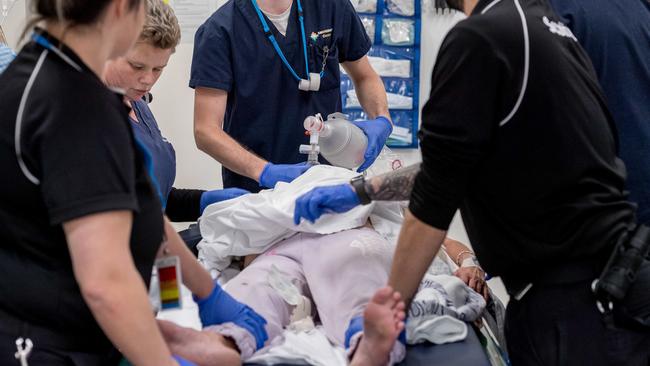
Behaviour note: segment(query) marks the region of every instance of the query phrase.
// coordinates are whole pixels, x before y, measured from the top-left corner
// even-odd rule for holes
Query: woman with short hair
[[[154,175],[165,202],[165,213],[172,221],[183,222],[196,221],[209,204],[233,198],[250,192],[236,188],[208,191],[193,189],[178,189],[173,187],[176,174],[176,159],[174,147],[163,135],[153,114],[148,105],[151,98],[150,92],[162,73],[181,38],[181,30],[172,8],[160,0],[147,0],[148,10],[144,26],[138,40],[126,55],[108,62],[104,74],[105,81],[109,86],[123,90],[132,109],[129,115],[136,138],[149,150],[153,159]]]

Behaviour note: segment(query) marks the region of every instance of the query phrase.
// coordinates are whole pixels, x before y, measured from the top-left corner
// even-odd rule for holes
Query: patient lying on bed
[[[302,231],[287,233],[274,227],[268,227],[276,237],[289,237],[255,252],[248,250],[259,248],[258,244],[267,233],[259,227],[263,219],[279,221],[278,217],[264,213],[260,217],[243,222],[232,222],[238,217],[261,211],[260,207],[271,206],[275,208],[282,205],[260,202],[259,197],[240,198],[256,210],[239,210],[221,204],[223,211],[206,209],[206,213],[214,212],[213,218],[204,216],[201,229],[205,240],[206,234],[203,225],[209,225],[216,216],[221,221],[211,226],[221,225],[213,242],[223,252],[232,253],[235,246],[243,241],[250,244],[244,247],[249,251],[241,254],[262,253],[224,287],[231,296],[252,308],[266,319],[269,342],[281,334],[290,323],[294,307],[285,301],[277,290],[269,284],[269,274],[277,268],[284,277],[291,278],[301,294],[310,300],[315,306],[311,315],[321,323],[329,340],[336,345],[344,347],[352,357],[352,363],[362,365],[385,365],[401,361],[405,355],[405,344],[394,341],[403,328],[404,311],[403,304],[392,290],[383,288],[387,284],[394,247],[369,225],[326,234]],[[245,361],[255,352],[255,340],[252,335],[231,323],[208,327],[199,332],[162,322],[161,327],[174,353],[208,366],[213,345],[225,344],[224,336],[233,341]],[[480,292],[487,291],[483,283],[482,273],[474,269],[471,276],[464,270],[466,279]],[[462,256],[463,247],[448,241],[451,257]],[[317,231],[323,228],[302,228],[306,231]],[[360,220],[356,217],[350,220],[358,225]],[[230,227],[232,232],[228,234],[223,225]],[[249,223],[251,231],[241,227]],[[369,216],[358,215],[366,222]],[[287,224],[292,225],[290,213]]]
[[[238,275],[224,286],[225,290],[237,300],[248,305],[266,319],[269,342],[281,334],[289,324],[294,307],[286,302],[275,288],[268,283],[269,275],[275,266],[283,275],[291,279],[302,295],[310,299],[315,306],[313,316],[320,321],[328,337],[334,344],[355,350],[354,363],[361,365],[384,365],[388,363],[391,351],[393,361],[399,361],[405,356],[404,344],[394,342],[404,326],[404,305],[397,293],[385,288],[391,263],[392,249],[388,242],[372,229],[365,227],[327,235],[300,233],[275,245],[259,256]],[[243,360],[247,359],[255,352],[255,339],[247,332],[231,323],[207,327],[201,332],[180,328],[168,323],[162,323],[161,328],[168,339],[173,352],[205,365],[206,355],[215,347],[205,347],[206,342],[223,342],[222,335],[232,339],[240,352]],[[365,331],[363,339],[361,329],[346,335],[352,321],[364,326]]]
[[[278,244],[261,255],[225,286],[226,291],[241,302],[246,303],[266,319],[269,342],[281,334],[290,323],[294,306],[288,304],[269,283],[269,275],[275,266],[283,275],[290,278],[303,295],[310,299],[315,306],[312,316],[320,320],[330,341],[339,346],[346,346],[350,354],[356,349],[352,364],[384,365],[401,360],[405,355],[404,345],[398,342],[393,345],[395,338],[403,328],[404,306],[389,289],[381,289],[387,281],[392,255],[392,246],[373,229],[365,227],[328,235],[299,234]],[[226,345],[240,350],[243,360],[248,359],[254,351],[254,340],[251,335],[231,324],[208,327],[201,332],[179,327],[163,321],[160,326],[173,352],[202,365],[223,364],[223,360],[219,361],[217,350]],[[455,258],[467,247],[448,239],[445,244],[451,258]],[[353,324],[365,318],[364,332]],[[482,279],[465,275],[468,280],[478,284]]]

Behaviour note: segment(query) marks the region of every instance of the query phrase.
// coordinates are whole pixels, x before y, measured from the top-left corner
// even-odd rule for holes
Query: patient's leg
[[[305,235],[303,244],[304,252],[302,260],[306,278],[323,325],[330,339],[338,345],[344,345],[345,334],[352,318],[362,316],[364,309],[377,290],[385,286],[388,280],[393,250],[388,242],[373,230],[361,228],[323,236]]]
[[[233,344],[222,336],[214,332],[206,331],[197,331],[193,329],[181,327],[168,321],[158,320],[159,327],[172,353],[182,357],[200,366],[230,366],[241,365],[241,361],[240,356]]]
[[[224,286],[225,290],[237,300],[246,304],[267,320],[266,329],[269,337],[267,344],[271,342],[275,337],[281,334],[285,326],[289,325],[292,307],[283,300],[276,291],[269,285],[267,280],[269,272],[273,264],[282,272],[295,281],[297,286],[303,293],[306,289],[306,282],[300,265],[290,257],[283,255],[277,255],[276,249],[271,249],[256,259],[238,275]],[[237,345],[241,353],[242,359],[247,360],[255,351],[255,339],[248,333],[230,323],[219,325],[211,326],[204,329],[232,338]],[[287,249],[285,244],[281,243],[275,248],[282,248]]]

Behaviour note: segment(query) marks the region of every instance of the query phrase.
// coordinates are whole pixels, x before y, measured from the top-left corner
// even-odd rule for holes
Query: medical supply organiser
[[[393,133],[388,140],[387,145],[394,148],[416,148],[419,117],[419,69],[420,65],[421,4],[420,0],[350,0],[359,15],[373,45],[368,54],[370,63],[382,79],[387,93],[389,108],[394,127]],[[343,111],[352,120],[368,118],[362,109],[352,82],[346,74],[342,71],[341,84],[341,92]]]

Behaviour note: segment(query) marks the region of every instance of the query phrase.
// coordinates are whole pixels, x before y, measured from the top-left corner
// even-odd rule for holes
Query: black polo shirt
[[[25,46],[11,65],[0,77],[0,214],[0,310],[33,324],[49,328],[63,335],[78,337],[80,349],[94,348],[104,350],[111,345],[97,324],[82,297],[74,275],[62,223],[95,213],[117,210],[133,210],[133,224],[131,236],[131,250],[135,264],[145,283],[149,282],[154,258],[161,243],[163,226],[160,201],[152,189],[140,154],[135,145],[126,109],[121,97],[111,92],[72,50],[62,46],[62,52],[81,68],[77,70],[54,53],[31,41]],[[26,98],[19,139],[24,169],[20,167],[15,144],[18,111],[28,82],[33,75],[33,84]],[[45,34],[51,43],[58,44],[57,40]],[[38,72],[34,72],[40,59],[42,63]],[[37,181],[28,180],[28,171]],[[123,267],[127,263],[114,263]]]
[[[592,67],[585,53],[569,30],[563,26],[544,0],[513,0],[489,1],[481,0],[470,17],[456,25],[445,38],[433,72],[431,96],[423,110],[423,120],[420,134],[423,159],[422,171],[416,179],[409,208],[417,218],[439,229],[447,229],[456,209],[460,208],[469,237],[481,263],[490,274],[509,276],[532,275],[547,266],[589,257],[610,249],[618,236],[635,221],[635,207],[626,200],[624,164],[617,157],[616,132]]]

